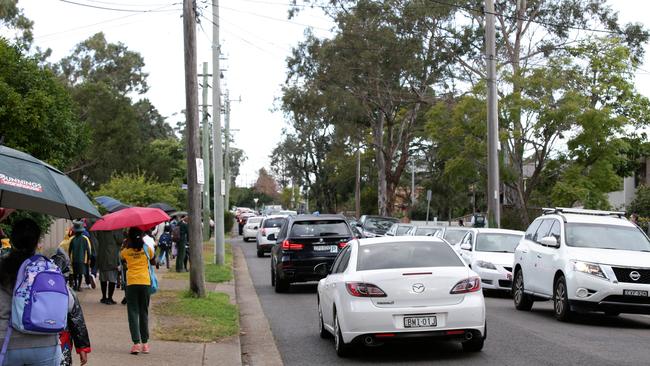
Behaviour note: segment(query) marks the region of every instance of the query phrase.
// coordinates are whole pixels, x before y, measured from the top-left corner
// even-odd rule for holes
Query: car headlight
[[[572,261],[573,269],[575,271],[584,273],[588,274],[605,279],[607,279],[607,277],[603,271],[600,265],[592,263],[579,261]]]
[[[496,266],[493,263],[485,261],[479,260],[477,262],[476,260],[476,265],[479,267],[487,269],[496,270]]]

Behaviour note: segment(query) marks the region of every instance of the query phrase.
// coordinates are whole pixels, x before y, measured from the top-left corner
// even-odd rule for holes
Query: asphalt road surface
[[[232,241],[243,249],[254,285],[285,365],[325,365],[380,364],[421,365],[425,364],[450,365],[650,365],[650,317],[642,315],[623,315],[616,317],[609,317],[599,314],[580,315],[574,323],[560,323],[553,318],[551,302],[537,302],[531,312],[515,311],[511,298],[495,295],[486,295],[488,335],[483,352],[469,354],[463,353],[459,344],[448,342],[393,345],[372,348],[360,347],[351,358],[343,359],[336,356],[332,340],[322,340],[317,332],[316,284],[293,285],[289,294],[276,294],[270,282],[270,257],[256,258],[255,242],[247,243],[240,240]]]

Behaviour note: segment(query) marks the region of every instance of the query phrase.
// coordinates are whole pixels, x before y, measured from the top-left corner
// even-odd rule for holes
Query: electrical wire
[[[81,3],[68,0],[58,0],[62,2],[79,6],[92,8],[96,9],[113,11],[126,12],[142,13],[163,12],[177,11],[181,9],[158,10],[154,9],[140,10],[136,9],[130,9],[116,8],[100,6],[88,4]],[[173,3],[168,6],[176,5],[180,5],[182,3]]]

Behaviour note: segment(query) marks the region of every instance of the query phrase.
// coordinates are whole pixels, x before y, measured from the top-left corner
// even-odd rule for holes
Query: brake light
[[[349,294],[355,297],[387,297],[386,293],[377,286],[373,284],[368,283],[354,282],[346,282],[346,288]]]
[[[348,242],[341,242],[338,244],[339,248],[340,249],[341,249],[345,248],[348,244]]]
[[[480,277],[471,277],[458,282],[451,290],[449,294],[459,294],[475,292],[481,290],[480,281]]]
[[[281,245],[282,250],[301,250],[305,247],[304,246],[303,244],[291,243],[287,240],[284,240],[282,243],[282,247]]]
[[[463,330],[449,330],[451,331],[446,331],[446,335],[461,335],[465,333],[465,331]]]

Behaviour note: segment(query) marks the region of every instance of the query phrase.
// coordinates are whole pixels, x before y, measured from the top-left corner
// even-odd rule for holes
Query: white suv
[[[615,212],[557,208],[544,210],[544,214],[531,224],[515,251],[513,293],[515,307],[519,310],[530,310],[534,301],[552,299],[554,303],[554,315],[558,320],[567,321],[575,311],[599,311],[612,316],[624,313],[650,314],[650,240],[638,227],[626,220],[623,212]]]

